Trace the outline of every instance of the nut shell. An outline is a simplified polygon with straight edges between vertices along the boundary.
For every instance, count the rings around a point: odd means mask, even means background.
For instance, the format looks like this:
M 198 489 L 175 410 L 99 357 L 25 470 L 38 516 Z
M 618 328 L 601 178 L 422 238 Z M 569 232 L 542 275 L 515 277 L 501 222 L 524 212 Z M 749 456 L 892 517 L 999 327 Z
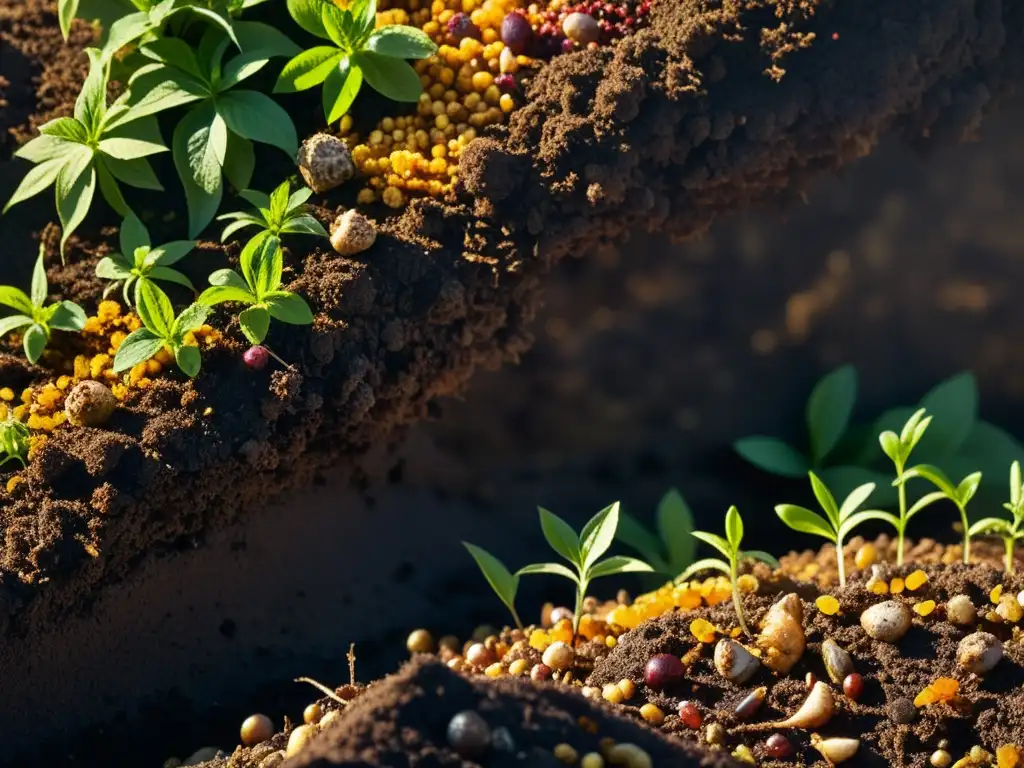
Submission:
M 342 139 L 326 133 L 317 133 L 305 141 L 300 148 L 297 160 L 300 172 L 307 185 L 317 194 L 323 193 L 340 185 L 354 176 L 355 168 L 349 149 Z

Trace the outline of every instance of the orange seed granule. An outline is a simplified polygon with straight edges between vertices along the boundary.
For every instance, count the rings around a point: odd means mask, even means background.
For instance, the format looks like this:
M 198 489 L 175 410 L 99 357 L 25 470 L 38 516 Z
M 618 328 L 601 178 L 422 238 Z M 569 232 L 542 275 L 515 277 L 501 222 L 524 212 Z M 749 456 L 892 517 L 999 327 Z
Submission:
M 822 595 L 815 600 L 815 604 L 820 612 L 829 616 L 836 615 L 840 610 L 840 603 L 834 596 L 828 595 Z
M 856 566 L 860 569 L 865 569 L 871 566 L 877 560 L 877 550 L 874 544 L 866 543 L 857 550 L 854 560 Z
M 998 604 L 1003 592 L 1003 585 L 997 585 L 990 593 L 990 601 L 994 604 Z
M 692 621 L 690 625 L 690 631 L 697 640 L 702 643 L 709 643 L 714 642 L 716 635 L 716 629 L 711 623 L 704 619 L 699 618 Z
M 904 591 L 905 583 L 903 579 L 899 577 L 895 577 L 890 581 L 889 589 L 892 594 L 900 594 Z
M 915 591 L 922 587 L 928 580 L 927 574 L 919 569 L 911 573 L 906 580 L 906 586 L 908 590 Z
M 935 600 L 925 600 L 925 601 L 918 603 L 913 606 L 913 610 L 919 615 L 923 617 L 927 616 L 933 612 L 936 606 Z
M 996 749 L 997 768 L 1019 768 L 1022 760 L 1020 748 L 1013 744 L 1005 744 Z
M 920 692 L 917 696 L 914 701 L 915 706 L 922 707 L 935 703 L 952 701 L 956 696 L 959 689 L 959 682 L 951 678 L 940 677 Z
M 867 587 L 871 592 L 877 595 L 886 595 L 889 591 L 889 585 L 883 580 L 873 580 L 868 582 Z

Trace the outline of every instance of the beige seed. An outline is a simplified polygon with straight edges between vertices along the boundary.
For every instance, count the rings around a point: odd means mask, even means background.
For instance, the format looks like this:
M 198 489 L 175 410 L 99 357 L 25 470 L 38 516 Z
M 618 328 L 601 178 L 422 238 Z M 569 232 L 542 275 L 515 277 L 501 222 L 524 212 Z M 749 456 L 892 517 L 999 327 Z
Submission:
M 890 600 L 871 606 L 861 614 L 861 624 L 866 633 L 874 639 L 889 643 L 896 643 L 903 637 L 910 628 L 912 618 L 909 609 L 901 602 Z
M 118 402 L 111 390 L 107 386 L 97 381 L 88 380 L 77 383 L 72 389 L 65 400 L 65 413 L 70 423 L 76 426 L 97 427 L 101 426 L 107 422 L 117 408 Z
M 240 731 L 241 742 L 246 746 L 253 746 L 269 739 L 274 735 L 274 729 L 272 721 L 266 715 L 260 714 L 255 714 L 248 717 L 242 724 Z
M 310 741 L 316 733 L 316 726 L 308 725 L 302 725 L 295 728 L 291 733 L 289 737 L 286 749 L 286 757 L 292 757 L 299 753 Z
M 969 597 L 965 595 L 957 595 L 950 599 L 946 605 L 946 612 L 948 620 L 954 624 L 962 626 L 971 626 L 976 622 L 977 616 L 977 611 L 973 603 Z
M 344 256 L 351 256 L 367 250 L 375 243 L 377 235 L 376 228 L 372 221 L 354 209 L 350 209 L 338 216 L 333 225 L 330 239 L 335 251 Z
M 307 185 L 317 194 L 333 189 L 351 178 L 356 171 L 347 144 L 341 139 L 326 133 L 318 133 L 307 139 L 300 148 L 297 160 L 300 172 Z

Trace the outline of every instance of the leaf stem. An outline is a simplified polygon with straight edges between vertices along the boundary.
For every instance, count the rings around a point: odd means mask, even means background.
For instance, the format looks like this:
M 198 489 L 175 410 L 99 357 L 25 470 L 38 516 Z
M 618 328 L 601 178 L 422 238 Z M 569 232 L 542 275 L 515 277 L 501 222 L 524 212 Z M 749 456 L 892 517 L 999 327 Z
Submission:
M 732 596 L 740 627 L 744 634 L 748 637 L 752 637 L 746 624 L 738 586 L 738 553 L 733 553 L 730 559 L 730 577 L 732 589 Z
M 970 562 L 970 551 L 971 539 L 969 531 L 969 524 L 965 505 L 957 504 L 959 510 L 964 531 L 964 552 L 963 563 L 967 566 Z
M 837 535 L 836 544 L 835 543 L 836 551 L 839 582 L 841 588 L 845 587 L 846 583 L 845 560 L 843 548 L 843 538 L 841 535 Z
M 905 529 L 907 522 L 906 483 L 903 477 L 903 466 L 897 463 L 897 477 L 899 481 L 898 492 L 900 516 L 900 525 L 897 532 L 898 536 L 897 562 L 897 566 L 903 566 Z
M 1014 571 L 1015 538 L 1012 536 L 1006 536 L 1004 540 L 1006 550 L 1005 561 L 1005 569 L 1008 574 L 1012 574 Z

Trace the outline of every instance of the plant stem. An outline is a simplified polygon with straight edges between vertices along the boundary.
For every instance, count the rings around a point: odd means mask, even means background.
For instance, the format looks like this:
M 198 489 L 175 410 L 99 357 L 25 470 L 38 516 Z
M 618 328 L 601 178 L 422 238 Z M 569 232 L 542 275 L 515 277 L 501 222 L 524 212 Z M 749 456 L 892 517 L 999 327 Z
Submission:
M 838 569 L 838 573 L 840 588 L 845 587 L 846 583 L 845 562 L 842 537 L 837 537 L 836 545 L 836 550 Z
M 900 481 L 898 488 L 900 519 L 900 526 L 897 532 L 898 536 L 897 566 L 903 566 L 904 544 L 904 540 L 907 510 L 906 497 L 906 484 L 903 478 L 903 467 L 897 464 L 897 477 Z
M 736 611 L 740 627 L 744 634 L 748 637 L 752 637 L 747 627 L 744 616 L 743 609 L 738 587 L 738 558 L 734 556 L 730 558 L 730 576 L 734 606 Z
M 521 630 L 523 629 L 523 625 L 521 620 L 513 604 L 508 606 L 518 629 Z
M 1005 562 L 1005 569 L 1008 574 L 1012 574 L 1014 570 L 1015 539 L 1012 535 L 1004 538 L 1006 551 Z
M 585 593 L 589 585 L 589 580 L 580 579 L 578 583 L 573 620 L 573 646 L 574 648 L 579 625 Z
M 969 528 L 968 518 L 965 507 L 958 505 L 964 530 L 964 554 L 963 563 L 966 565 L 970 563 L 970 536 L 968 532 Z

